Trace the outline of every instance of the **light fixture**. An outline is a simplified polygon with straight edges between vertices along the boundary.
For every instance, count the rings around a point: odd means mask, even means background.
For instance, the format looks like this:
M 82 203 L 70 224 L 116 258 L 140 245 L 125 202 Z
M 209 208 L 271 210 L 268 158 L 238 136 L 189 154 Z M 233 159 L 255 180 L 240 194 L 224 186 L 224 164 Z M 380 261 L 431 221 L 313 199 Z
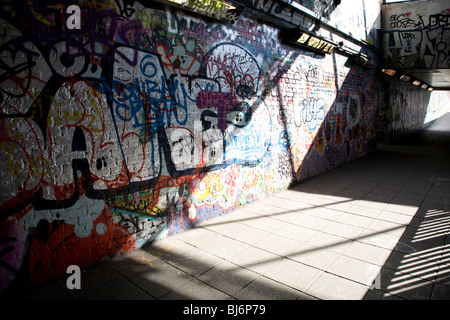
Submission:
M 396 70 L 390 69 L 382 69 L 382 72 L 391 76 L 394 76 L 396 74 Z
M 298 28 L 292 28 L 284 31 L 281 37 L 289 42 L 302 47 L 308 49 L 324 54 L 331 54 L 339 45 L 330 40 L 314 35 L 313 35 Z
M 225 21 L 230 23 L 234 23 L 243 11 L 244 6 L 240 5 L 235 5 L 230 2 L 226 1 L 218 0 L 204 0 L 200 1 L 184 0 L 158 0 L 159 2 L 172 4 L 197 13 L 219 20 Z
M 303 33 L 301 37 L 297 39 L 297 43 L 307 46 L 309 48 L 314 49 L 320 51 L 324 53 L 331 54 L 337 46 L 330 42 L 326 40 L 320 39 L 311 35 L 304 33 Z
M 400 80 L 404 81 L 408 81 L 411 80 L 411 77 L 410 77 L 406 75 L 402 75 L 400 78 Z
M 423 89 L 427 89 L 428 87 L 428 85 L 424 84 L 420 87 Z
M 414 80 L 412 83 L 413 85 L 418 86 L 422 83 L 418 80 Z
M 364 67 L 371 68 L 375 68 L 377 65 L 377 63 L 364 54 L 360 53 L 359 53 L 352 55 L 352 57 L 350 59 L 353 64 L 360 65 Z
M 434 88 L 433 87 L 429 87 L 428 90 L 429 92 L 430 90 L 430 92 L 434 90 Z

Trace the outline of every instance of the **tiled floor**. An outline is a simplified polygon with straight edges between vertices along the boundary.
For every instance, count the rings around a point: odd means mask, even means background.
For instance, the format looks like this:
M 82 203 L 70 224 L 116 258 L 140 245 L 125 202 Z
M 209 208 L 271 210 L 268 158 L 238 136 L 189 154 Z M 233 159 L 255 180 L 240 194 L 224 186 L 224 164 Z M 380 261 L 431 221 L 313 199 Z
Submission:
M 197 299 L 238 300 L 345 299 L 450 299 L 450 133 L 431 130 L 450 122 L 450 114 L 433 127 L 389 145 L 380 145 L 378 151 L 264 200 L 223 216 L 204 222 L 196 228 L 173 237 L 162 240 L 127 255 L 116 257 L 112 260 L 84 271 L 81 290 L 67 290 L 64 279 L 55 280 L 28 291 L 19 290 L 17 298 L 98 299 Z

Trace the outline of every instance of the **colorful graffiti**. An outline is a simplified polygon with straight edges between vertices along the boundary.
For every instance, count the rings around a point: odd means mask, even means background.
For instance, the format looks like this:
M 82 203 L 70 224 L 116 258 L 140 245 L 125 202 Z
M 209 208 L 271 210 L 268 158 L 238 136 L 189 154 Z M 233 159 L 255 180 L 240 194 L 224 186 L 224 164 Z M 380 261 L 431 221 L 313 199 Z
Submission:
M 205 22 L 182 13 L 118 1 L 79 2 L 81 19 L 79 29 L 66 29 L 66 5 L 63 1 L 24 5 L 19 2 L 6 4 L 8 10 L 0 12 L 0 172 L 3 190 L 0 194 L 0 277 L 4 288 L 20 274 L 26 274 L 33 282 L 63 274 L 68 265 L 75 264 L 84 267 L 112 256 L 121 250 L 129 250 L 170 234 L 181 232 L 202 221 L 264 197 L 302 179 L 304 162 L 308 172 L 324 170 L 365 153 L 374 133 L 371 128 L 372 101 L 376 98 L 370 79 L 357 88 L 363 71 L 344 67 L 342 78 L 357 79 L 348 84 L 329 71 L 331 58 L 325 63 L 313 55 L 279 59 L 289 51 L 278 42 L 276 29 L 240 17 L 233 26 Z M 243 37 L 244 29 L 252 31 Z
M 287 129 L 283 139 L 279 139 L 284 147 L 285 153 L 291 157 L 288 162 L 293 163 L 288 176 L 295 176 L 295 182 L 318 174 L 336 166 L 354 159 L 373 147 L 372 143 L 375 133 L 373 117 L 376 110 L 375 98 L 377 94 L 374 82 L 369 78 L 364 79 L 354 68 L 347 74 L 334 74 L 332 61 L 317 64 L 317 60 L 304 56 L 299 56 L 293 61 L 279 61 L 275 64 L 276 68 L 287 70 L 278 78 L 277 89 L 279 95 L 274 98 L 285 107 L 280 108 Z M 292 182 L 291 177 L 285 180 L 286 185 Z

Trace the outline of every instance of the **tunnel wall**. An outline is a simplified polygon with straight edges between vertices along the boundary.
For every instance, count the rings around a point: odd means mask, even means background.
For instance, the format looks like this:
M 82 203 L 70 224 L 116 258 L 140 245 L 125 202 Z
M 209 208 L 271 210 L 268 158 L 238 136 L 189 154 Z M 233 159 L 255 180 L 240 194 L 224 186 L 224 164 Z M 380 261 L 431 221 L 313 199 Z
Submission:
M 392 68 L 434 69 L 443 68 L 450 68 L 450 56 L 449 52 L 450 34 L 450 5 L 447 1 L 433 0 L 420 1 L 384 4 L 382 6 L 383 54 L 384 66 L 388 66 Z
M 0 15 L 0 68 L 2 72 L 0 98 L 0 168 L 2 191 L 0 195 L 0 282 L 3 290 L 20 277 L 35 283 L 51 277 L 64 275 L 69 264 L 84 268 L 111 257 L 120 251 L 127 251 L 188 229 L 203 221 L 264 198 L 293 184 L 365 155 L 376 147 L 374 124 L 378 98 L 377 76 L 371 69 L 349 64 L 347 57 L 337 53 L 323 55 L 282 43 L 279 36 L 280 28 L 244 14 L 233 24 L 213 20 L 152 2 L 106 1 L 78 2 L 81 20 L 74 20 L 74 11 L 67 11 L 70 1 L 23 2 L 19 1 L 2 1 Z
M 438 118 L 449 112 L 450 112 L 450 91 L 445 91 L 435 90 L 431 92 L 423 89 L 419 86 L 415 86 L 410 83 L 391 77 L 382 75 L 380 83 L 380 100 L 376 125 L 377 134 L 379 142 L 387 142 L 399 135 L 406 134 L 413 131 L 425 128 Z
M 400 69 L 413 75 L 430 69 L 446 69 L 450 68 L 449 42 L 450 38 L 449 24 L 450 12 L 450 6 L 446 1 L 433 0 L 419 1 L 382 4 L 381 40 L 382 46 L 382 65 L 386 68 Z M 380 94 L 379 118 L 377 122 L 377 129 L 379 141 L 389 141 L 392 137 L 425 127 L 437 118 L 450 111 L 450 91 L 436 91 L 430 92 L 408 82 L 404 82 L 395 77 L 390 77 L 383 75 L 380 82 L 381 86 Z

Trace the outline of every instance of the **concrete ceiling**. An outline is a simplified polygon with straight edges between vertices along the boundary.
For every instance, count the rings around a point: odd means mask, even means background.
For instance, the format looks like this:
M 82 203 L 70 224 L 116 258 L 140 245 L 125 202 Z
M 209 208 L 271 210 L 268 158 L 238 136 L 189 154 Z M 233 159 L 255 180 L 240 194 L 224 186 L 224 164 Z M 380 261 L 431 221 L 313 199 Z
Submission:
M 406 72 L 415 78 L 431 86 L 436 89 L 446 90 L 450 90 L 450 69 L 407 69 Z

